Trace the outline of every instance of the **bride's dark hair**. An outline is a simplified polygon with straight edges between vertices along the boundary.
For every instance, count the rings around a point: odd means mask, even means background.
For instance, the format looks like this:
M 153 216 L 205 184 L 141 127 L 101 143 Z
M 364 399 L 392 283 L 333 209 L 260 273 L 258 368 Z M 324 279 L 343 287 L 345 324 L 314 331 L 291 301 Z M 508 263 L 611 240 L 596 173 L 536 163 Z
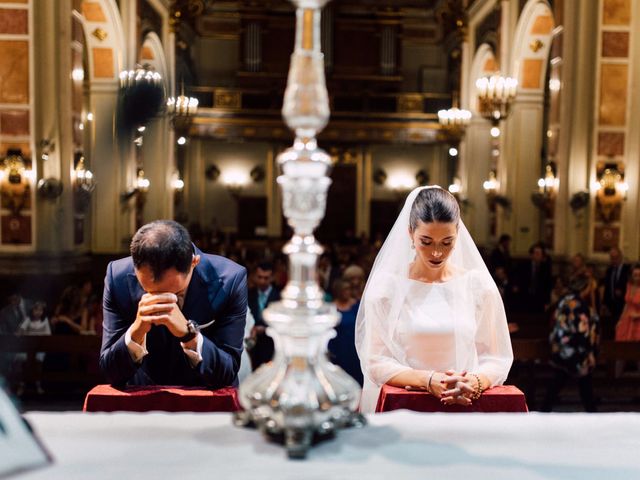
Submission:
M 457 225 L 460 219 L 460 211 L 458 203 L 453 195 L 440 187 L 424 188 L 419 192 L 411 208 L 410 215 L 410 228 L 413 232 L 417 226 L 419 221 L 426 223 L 431 223 L 435 222 L 444 223 L 454 223 Z

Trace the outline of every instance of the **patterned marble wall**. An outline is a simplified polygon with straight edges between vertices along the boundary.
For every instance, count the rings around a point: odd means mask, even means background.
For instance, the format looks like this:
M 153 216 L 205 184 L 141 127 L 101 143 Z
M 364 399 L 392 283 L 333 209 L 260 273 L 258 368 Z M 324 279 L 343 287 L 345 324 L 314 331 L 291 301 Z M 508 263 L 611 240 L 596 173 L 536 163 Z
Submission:
M 33 220 L 32 209 L 34 192 L 31 169 L 31 160 L 33 140 L 32 133 L 33 96 L 31 91 L 32 61 L 32 34 L 31 30 L 32 0 L 13 0 L 11 4 L 0 4 L 0 158 L 4 158 L 8 153 L 20 153 L 26 162 L 16 170 L 21 176 L 9 178 L 9 170 L 4 170 L 0 175 L 0 251 L 31 248 L 33 244 Z M 5 165 L 0 159 L 0 169 Z
M 596 113 L 596 122 L 594 135 L 592 175 L 595 183 L 606 168 L 614 167 L 624 175 L 625 142 L 628 132 L 629 105 L 630 97 L 630 62 L 629 55 L 632 32 L 631 31 L 632 5 L 631 0 L 599 0 L 600 20 L 598 32 L 597 86 Z M 619 194 L 617 198 L 605 197 L 603 191 L 599 189 L 596 193 L 595 207 L 592 212 L 593 216 L 592 249 L 594 253 L 606 253 L 611 246 L 619 246 L 623 240 L 621 214 L 624 204 L 612 205 L 615 199 L 618 203 L 623 197 Z

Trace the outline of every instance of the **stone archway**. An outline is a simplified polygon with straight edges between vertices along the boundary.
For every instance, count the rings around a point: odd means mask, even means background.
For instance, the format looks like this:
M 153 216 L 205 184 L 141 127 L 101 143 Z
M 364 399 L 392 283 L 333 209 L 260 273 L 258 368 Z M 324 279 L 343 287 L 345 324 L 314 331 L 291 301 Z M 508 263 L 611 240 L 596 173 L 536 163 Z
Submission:
M 487 43 L 483 43 L 478 48 L 474 56 L 471 66 L 471 70 L 469 78 L 469 83 L 467 87 L 469 94 L 471 112 L 477 113 L 478 109 L 477 101 L 476 80 L 482 77 L 489 76 L 499 70 L 499 66 L 492 47 Z
M 156 219 L 173 218 L 174 202 L 174 194 L 171 183 L 175 171 L 174 136 L 169 120 L 166 116 L 159 116 L 149 123 L 144 134 L 144 141 L 141 154 L 144 165 L 145 174 L 151 183 L 142 218 L 145 223 Z M 165 92 L 170 92 L 171 80 L 163 46 L 160 39 L 156 33 L 152 31 L 145 35 L 138 56 L 138 64 L 147 65 L 160 74 L 163 80 Z
M 503 231 L 510 234 L 513 239 L 513 250 L 515 254 L 525 254 L 531 245 L 541 239 L 541 214 L 532 203 L 531 197 L 542 171 L 542 131 L 544 123 L 544 99 L 545 83 L 548 59 L 555 24 L 552 10 L 546 0 L 529 0 L 525 6 L 518 21 L 512 45 L 510 75 L 518 80 L 517 94 L 512 106 L 510 115 L 505 124 L 499 169 L 503 191 L 512 202 L 511 214 L 503 216 L 500 223 Z
M 133 229 L 132 215 L 123 215 L 119 199 L 121 195 L 134 180 L 135 170 L 126 150 L 120 143 L 115 129 L 117 110 L 120 72 L 128 67 L 125 63 L 125 40 L 121 17 L 115 0 L 84 0 L 81 4 L 81 11 L 75 13 L 82 24 L 87 42 L 89 107 L 94 119 L 91 135 L 88 155 L 91 160 L 91 167 L 97 181 L 93 202 L 91 250 L 96 253 L 118 253 L 125 249 L 127 240 Z M 96 210 L 99 204 L 99 216 Z

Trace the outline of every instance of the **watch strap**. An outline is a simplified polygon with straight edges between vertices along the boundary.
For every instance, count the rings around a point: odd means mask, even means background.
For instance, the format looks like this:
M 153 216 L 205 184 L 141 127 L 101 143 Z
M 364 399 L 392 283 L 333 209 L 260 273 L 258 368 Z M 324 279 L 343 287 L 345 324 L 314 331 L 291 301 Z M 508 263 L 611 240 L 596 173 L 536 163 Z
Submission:
M 190 341 L 196 337 L 198 335 L 199 329 L 197 324 L 191 320 L 187 320 L 187 325 L 188 333 L 183 336 L 178 338 L 178 339 L 181 343 L 185 343 Z

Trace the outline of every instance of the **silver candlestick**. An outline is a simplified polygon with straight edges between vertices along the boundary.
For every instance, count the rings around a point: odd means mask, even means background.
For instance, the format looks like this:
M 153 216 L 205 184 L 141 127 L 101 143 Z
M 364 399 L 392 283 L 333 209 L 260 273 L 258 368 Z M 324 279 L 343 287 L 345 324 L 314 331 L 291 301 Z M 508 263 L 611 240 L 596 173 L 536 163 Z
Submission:
M 335 335 L 334 326 L 339 322 L 339 314 L 334 306 L 323 301 L 323 292 L 316 281 L 316 264 L 322 250 L 312 233 L 325 215 L 326 195 L 331 181 L 328 177 L 331 165 L 330 157 L 317 146 L 316 136 L 327 124 L 330 112 L 324 74 L 324 58 L 320 48 L 320 27 L 321 9 L 328 0 L 292 0 L 297 7 L 296 42 L 292 57 L 282 111 L 286 123 L 296 134 L 294 145 L 279 155 L 278 160 L 282 173 L 278 180 L 283 192 L 283 211 L 295 233 L 283 250 L 289 257 L 289 281 L 282 293 L 282 300 L 269 306 L 263 314 L 268 327 L 267 332 L 274 340 L 275 354 L 272 362 L 262 366 L 243 382 L 239 390 L 240 403 L 245 410 L 236 415 L 238 425 L 255 425 L 269 437 L 282 440 L 290 457 L 300 458 L 305 456 L 312 443 L 320 439 L 333 436 L 338 428 L 364 425 L 364 418 L 356 412 L 360 396 L 360 387 L 347 373 L 327 360 L 327 342 Z

